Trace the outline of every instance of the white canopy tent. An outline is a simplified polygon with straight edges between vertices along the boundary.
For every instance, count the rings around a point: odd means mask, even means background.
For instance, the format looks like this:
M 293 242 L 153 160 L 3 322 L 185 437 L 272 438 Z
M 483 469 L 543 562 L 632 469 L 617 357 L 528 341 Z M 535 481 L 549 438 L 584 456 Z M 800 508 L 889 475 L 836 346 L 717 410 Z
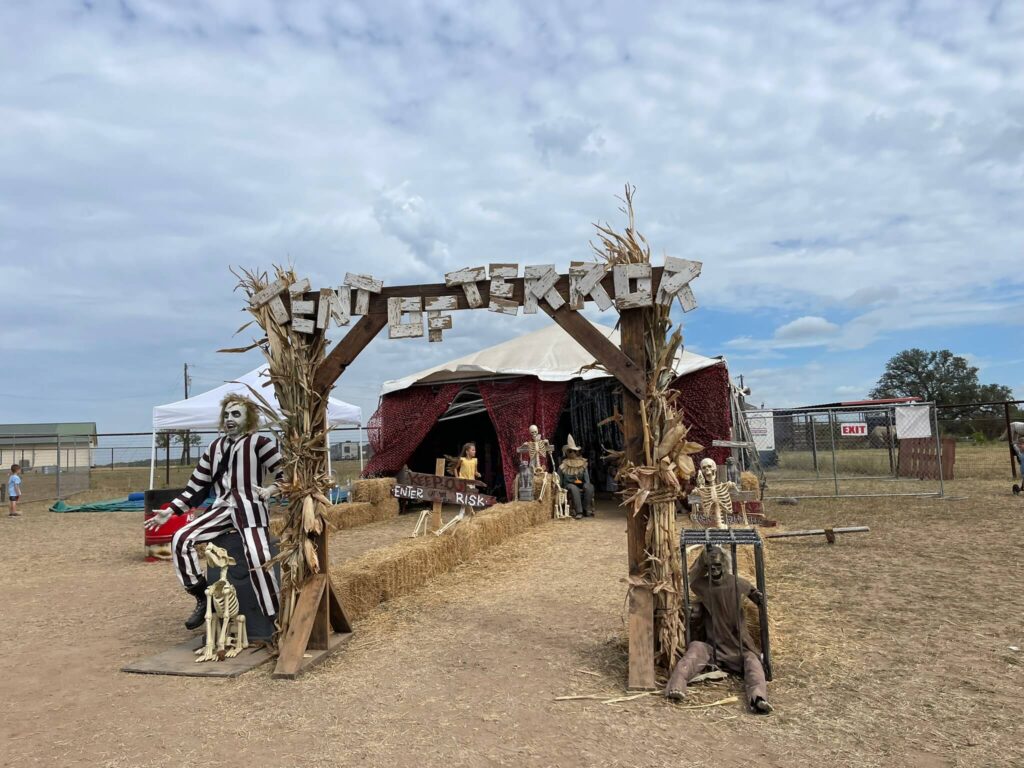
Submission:
M 251 396 L 250 386 L 254 388 L 272 405 L 275 412 L 281 412 L 272 387 L 263 387 L 267 382 L 267 365 L 263 364 L 256 369 L 240 377 L 234 382 L 229 382 L 190 398 L 172 403 L 153 407 L 153 431 L 151 457 L 150 487 L 152 489 L 155 475 L 156 447 L 156 433 L 162 431 L 203 430 L 215 430 L 219 428 L 221 399 L 230 394 Z M 359 427 L 360 464 L 362 468 L 362 413 L 360 407 L 329 397 L 328 410 L 329 428 L 346 427 Z
M 567 381 L 575 379 L 589 380 L 610 377 L 608 372 L 596 369 L 580 370 L 595 364 L 595 358 L 558 325 L 552 323 L 539 330 L 402 378 L 385 382 L 381 391 L 382 396 L 420 384 L 429 384 L 503 376 L 534 376 L 543 381 Z M 686 375 L 723 362 L 723 358 L 709 358 L 683 350 L 674 363 L 677 376 Z M 616 347 L 620 345 L 619 332 L 606 326 L 596 325 Z

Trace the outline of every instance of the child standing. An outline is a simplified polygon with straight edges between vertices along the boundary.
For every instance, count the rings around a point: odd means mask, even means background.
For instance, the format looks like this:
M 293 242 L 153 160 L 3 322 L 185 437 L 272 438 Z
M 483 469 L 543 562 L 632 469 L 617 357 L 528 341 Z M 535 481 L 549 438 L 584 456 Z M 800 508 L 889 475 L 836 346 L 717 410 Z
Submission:
M 9 500 L 9 516 L 21 516 L 22 513 L 17 510 L 17 503 L 21 495 L 21 477 L 20 479 L 21 467 L 17 464 L 13 464 L 10 469 L 10 475 L 7 488 Z

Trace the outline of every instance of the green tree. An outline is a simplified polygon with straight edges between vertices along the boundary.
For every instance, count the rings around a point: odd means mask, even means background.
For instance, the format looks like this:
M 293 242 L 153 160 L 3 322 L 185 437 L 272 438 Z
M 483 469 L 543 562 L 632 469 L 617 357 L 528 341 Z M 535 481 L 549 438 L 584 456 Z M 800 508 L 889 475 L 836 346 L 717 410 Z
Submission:
M 918 397 L 926 401 L 933 401 L 941 405 L 955 405 L 990 402 L 1000 402 L 1013 399 L 1012 388 L 997 384 L 980 384 L 978 377 L 978 368 L 969 364 L 965 358 L 955 355 L 948 350 L 928 351 L 915 348 L 898 353 L 888 361 L 884 372 L 870 394 L 872 398 Z M 1003 418 L 1002 406 L 975 406 L 941 410 L 940 417 L 953 432 L 967 434 L 979 432 L 990 438 L 995 435 Z
M 955 404 L 977 402 L 980 386 L 977 367 L 971 366 L 965 358 L 955 355 L 948 350 L 930 351 L 914 348 L 898 353 L 888 361 L 884 372 L 869 396 L 878 399 L 904 397 L 918 397 L 926 401 L 932 401 L 942 404 Z

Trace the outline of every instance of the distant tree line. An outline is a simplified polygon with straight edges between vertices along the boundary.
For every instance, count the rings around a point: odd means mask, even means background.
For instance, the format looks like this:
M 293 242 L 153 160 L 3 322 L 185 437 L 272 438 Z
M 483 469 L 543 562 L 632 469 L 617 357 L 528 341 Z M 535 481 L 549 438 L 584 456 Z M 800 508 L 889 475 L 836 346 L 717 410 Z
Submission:
M 976 405 L 980 403 L 999 403 L 1014 399 L 1012 387 L 1000 384 L 982 384 L 978 378 L 978 367 L 970 365 L 966 358 L 954 354 L 948 350 L 930 351 L 914 348 L 900 352 L 889 360 L 882 375 L 870 393 L 870 398 L 881 399 L 905 397 L 916 397 L 942 405 L 953 405 L 962 407 L 944 409 L 938 413 L 944 429 L 949 434 L 985 436 L 988 440 L 999 436 L 1005 428 L 1005 411 L 1002 405 Z M 1019 407 L 1011 407 L 1011 418 L 1019 419 L 1022 412 Z

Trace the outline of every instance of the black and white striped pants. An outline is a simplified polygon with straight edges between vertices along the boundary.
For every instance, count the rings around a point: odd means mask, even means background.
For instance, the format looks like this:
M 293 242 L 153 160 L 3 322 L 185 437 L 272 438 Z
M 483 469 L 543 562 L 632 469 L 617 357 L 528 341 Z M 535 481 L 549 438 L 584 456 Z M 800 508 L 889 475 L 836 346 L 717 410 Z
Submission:
M 178 530 L 172 538 L 173 561 L 179 580 L 187 589 L 196 585 L 202 576 L 203 572 L 195 547 L 197 543 L 210 541 L 227 532 L 237 530 L 241 536 L 249 571 L 250 580 L 258 602 L 264 614 L 269 617 L 277 614 L 279 607 L 279 586 L 274 571 L 263 567 L 271 558 L 267 527 L 263 525 L 252 526 L 247 524 L 244 513 L 229 507 L 219 507 L 201 514 Z

